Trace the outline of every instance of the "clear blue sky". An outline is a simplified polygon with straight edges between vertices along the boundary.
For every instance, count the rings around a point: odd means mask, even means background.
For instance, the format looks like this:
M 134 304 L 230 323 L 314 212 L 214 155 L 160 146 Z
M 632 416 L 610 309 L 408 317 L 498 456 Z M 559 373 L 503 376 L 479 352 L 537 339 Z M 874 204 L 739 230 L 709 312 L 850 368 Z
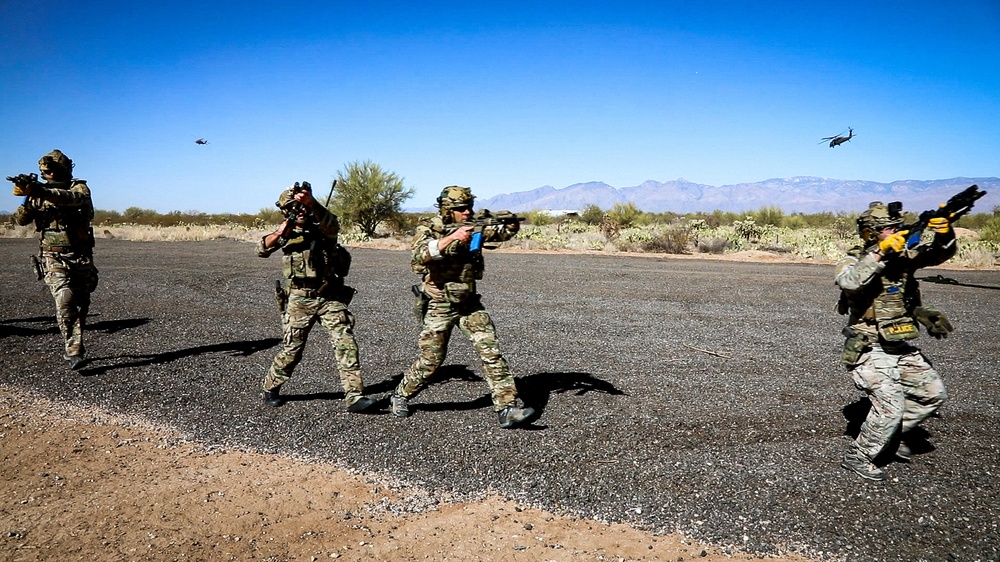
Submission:
M 120 210 L 134 206 L 160 211 L 253 212 L 272 205 L 281 189 L 297 180 L 310 180 L 322 195 L 347 162 L 369 159 L 400 175 L 416 193 L 406 207 L 427 207 L 446 184 L 468 185 L 479 197 L 601 180 L 617 187 L 677 179 L 719 185 L 801 175 L 880 181 L 1000 175 L 1000 0 L 817 1 L 491 2 L 67 2 L 0 1 L 0 173 L 36 172 L 39 156 L 58 147 L 76 161 L 76 175 L 90 181 L 97 208 Z M 834 150 L 818 142 L 851 126 L 859 136 Z M 12 210 L 19 202 L 5 185 L 0 209 Z

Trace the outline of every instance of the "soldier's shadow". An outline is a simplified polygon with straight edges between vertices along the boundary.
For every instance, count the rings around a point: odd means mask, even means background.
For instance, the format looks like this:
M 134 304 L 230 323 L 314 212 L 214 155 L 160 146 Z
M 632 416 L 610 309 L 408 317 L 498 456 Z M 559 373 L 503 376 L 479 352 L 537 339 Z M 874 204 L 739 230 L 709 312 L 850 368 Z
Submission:
M 411 403 L 410 408 L 414 411 L 448 411 L 481 409 L 492 405 L 490 394 L 486 394 L 470 401 L 454 402 Z M 446 384 L 450 381 L 483 381 L 481 377 L 464 365 L 446 365 L 438 368 L 429 380 L 428 388 Z M 388 396 L 398 385 L 402 378 L 400 374 L 375 384 L 365 386 L 364 395 L 369 396 L 384 394 L 373 407 L 364 412 L 379 415 L 388 414 L 389 400 Z M 319 393 L 281 395 L 287 402 L 319 400 L 342 400 L 345 396 L 343 392 L 317 392 Z
M 95 357 L 88 361 L 88 365 L 103 361 L 117 361 L 113 364 L 98 366 L 89 366 L 81 370 L 80 374 L 86 376 L 96 376 L 117 369 L 136 367 L 167 363 L 188 357 L 210 353 L 224 353 L 234 356 L 241 356 L 246 357 L 263 350 L 275 347 L 281 342 L 281 338 L 266 338 L 258 340 L 219 343 L 154 354 Z
M 845 406 L 842 410 L 843 415 L 847 423 L 843 434 L 852 440 L 857 438 L 872 406 L 868 396 L 862 396 L 857 400 Z M 914 455 L 924 454 L 933 451 L 936 447 L 928 440 L 930 435 L 928 431 L 921 427 L 916 427 L 908 432 L 906 441 Z M 873 462 L 878 466 L 884 466 L 895 460 L 895 452 L 901 439 L 898 431 L 879 456 Z
M 576 397 L 592 392 L 597 392 L 610 395 L 623 395 L 627 394 L 610 383 L 585 372 L 552 372 L 550 373 L 538 373 L 521 378 L 518 382 L 519 393 L 524 401 L 538 411 L 544 410 L 553 394 L 562 394 L 572 392 Z
M 22 336 L 27 337 L 40 335 L 59 334 L 59 329 L 56 325 L 56 316 L 40 316 L 21 319 L 12 319 L 0 321 L 0 339 L 10 336 Z M 112 334 L 123 330 L 137 328 L 150 322 L 151 318 L 142 318 L 92 321 L 91 318 L 99 317 L 99 314 L 90 314 L 84 328 L 84 332 L 91 331 Z M 20 324 L 47 324 L 47 327 L 18 326 Z
M 11 319 L 0 321 L 0 339 L 11 336 L 18 336 L 27 337 L 40 335 L 59 334 L 59 329 L 55 324 L 56 320 L 54 316 L 40 316 L 35 317 L 16 319 Z M 25 326 L 22 324 L 34 324 L 47 325 L 43 327 Z

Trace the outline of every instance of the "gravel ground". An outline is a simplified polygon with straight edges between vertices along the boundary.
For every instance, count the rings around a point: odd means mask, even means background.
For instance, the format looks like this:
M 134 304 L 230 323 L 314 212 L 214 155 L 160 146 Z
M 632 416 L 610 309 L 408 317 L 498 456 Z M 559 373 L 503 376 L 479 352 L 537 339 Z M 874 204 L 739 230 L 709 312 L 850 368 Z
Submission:
M 1000 271 L 927 271 L 957 279 L 966 285 L 923 284 L 925 300 L 947 311 L 958 330 L 947 341 L 920 340 L 945 380 L 951 398 L 939 416 L 925 422 L 929 444 L 908 464 L 890 463 L 887 483 L 869 483 L 838 467 L 848 432 L 867 406 L 838 363 L 842 319 L 833 311 L 837 295 L 830 265 L 737 262 L 595 255 L 490 253 L 482 289 L 524 399 L 542 413 L 527 429 L 500 430 L 472 349 L 457 332 L 438 381 L 415 399 L 413 417 L 345 414 L 326 335 L 317 327 L 297 374 L 284 388 L 292 400 L 279 410 L 261 407 L 258 386 L 281 337 L 271 292 L 281 259 L 257 260 L 250 244 L 225 240 L 195 243 L 143 243 L 99 239 L 96 257 L 102 280 L 91 311 L 87 366 L 79 375 L 68 371 L 58 349 L 51 300 L 43 284 L 32 281 L 26 257 L 35 250 L 35 240 L 5 239 L 0 240 L 0 313 L 0 382 L 54 399 L 148 417 L 210 445 L 322 459 L 457 497 L 477 497 L 488 491 L 557 511 L 673 532 L 762 554 L 785 551 L 858 561 L 993 560 L 1000 558 L 998 463 L 998 336 L 994 328 L 1000 299 Z M 411 275 L 406 252 L 355 248 L 351 284 L 360 290 L 353 304 L 368 393 L 385 397 L 416 353 L 417 324 L 409 314 Z

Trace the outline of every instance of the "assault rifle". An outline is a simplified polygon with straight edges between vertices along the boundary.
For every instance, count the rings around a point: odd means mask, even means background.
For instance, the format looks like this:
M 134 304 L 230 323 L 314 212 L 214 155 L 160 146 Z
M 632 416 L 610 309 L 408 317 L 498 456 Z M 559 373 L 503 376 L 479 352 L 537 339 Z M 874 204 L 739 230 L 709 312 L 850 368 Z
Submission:
M 304 206 L 293 198 L 296 194 L 305 190 L 311 191 L 311 183 L 304 181 L 300 183 L 296 181 L 292 187 L 292 195 L 293 199 L 287 204 L 283 207 L 279 207 L 286 219 L 294 219 L 302 210 Z
M 516 224 L 524 221 L 525 217 L 520 217 L 508 211 L 501 211 L 493 214 L 488 211 L 483 211 L 481 215 L 469 221 L 455 223 L 456 227 L 473 226 L 472 236 L 469 243 L 469 248 L 470 252 L 479 252 L 483 249 L 484 229 L 491 226 L 506 226 L 512 224 Z
M 32 173 L 28 174 L 19 174 L 15 176 L 8 176 L 5 178 L 15 184 L 13 195 L 18 196 L 27 195 L 27 191 L 23 188 L 32 186 L 39 183 L 37 173 Z
M 986 195 L 987 191 L 979 190 L 978 185 L 973 185 L 953 196 L 944 204 L 935 209 L 922 212 L 915 223 L 902 226 L 900 233 L 907 236 L 907 247 L 912 248 L 918 244 L 924 230 L 927 226 L 929 221 L 934 218 L 944 218 L 952 223 L 972 210 L 975 201 Z M 890 215 L 899 213 L 902 206 L 900 202 L 891 202 L 889 206 Z

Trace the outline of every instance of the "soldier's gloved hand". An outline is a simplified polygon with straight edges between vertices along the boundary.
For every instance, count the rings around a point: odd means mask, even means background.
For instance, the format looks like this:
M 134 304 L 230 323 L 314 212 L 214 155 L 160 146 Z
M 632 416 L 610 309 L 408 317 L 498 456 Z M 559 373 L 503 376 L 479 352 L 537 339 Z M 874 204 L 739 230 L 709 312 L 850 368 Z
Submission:
M 946 338 L 954 329 L 950 322 L 944 314 L 932 306 L 922 307 L 914 308 L 913 315 L 916 320 L 925 326 L 929 334 L 938 339 Z
M 31 184 L 25 184 L 23 185 L 15 184 L 13 190 L 13 196 L 30 196 L 31 192 Z
M 906 239 L 903 232 L 896 232 L 878 243 L 880 253 L 883 255 L 888 255 L 892 253 L 901 253 L 906 246 Z
M 947 234 L 951 229 L 950 221 L 946 218 L 942 217 L 936 217 L 928 220 L 927 226 L 934 232 L 938 234 Z

